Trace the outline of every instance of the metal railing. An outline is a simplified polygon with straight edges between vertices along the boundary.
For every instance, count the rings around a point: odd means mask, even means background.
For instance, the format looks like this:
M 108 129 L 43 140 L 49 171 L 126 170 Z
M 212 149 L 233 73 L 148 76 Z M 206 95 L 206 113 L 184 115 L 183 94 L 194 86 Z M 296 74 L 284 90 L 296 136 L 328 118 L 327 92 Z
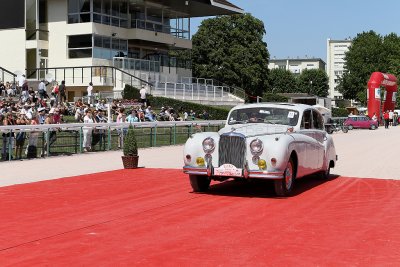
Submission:
M 96 123 L 90 124 L 74 123 L 72 124 L 29 125 L 0 126 L 0 133 L 2 133 L 3 142 L 1 142 L 1 156 L 3 161 L 10 161 L 16 159 L 16 143 L 19 133 L 25 133 L 25 141 L 21 148 L 22 150 L 22 159 L 53 156 L 69 154 L 78 154 L 84 152 L 83 141 L 88 129 L 91 133 L 92 139 L 91 146 L 93 151 L 100 151 L 117 150 L 123 146 L 124 137 L 130 124 L 128 123 Z M 174 122 L 146 122 L 132 123 L 135 129 L 136 140 L 139 148 L 165 146 L 185 143 L 189 136 L 197 131 L 219 131 L 224 125 L 226 121 L 187 121 L 181 122 L 178 121 Z
M 140 59 L 129 58 L 123 57 L 113 57 L 113 66 L 122 69 L 150 72 L 160 72 L 160 63 L 159 61 L 155 61 Z
M 64 80 L 66 82 L 66 86 L 70 85 L 81 86 L 88 85 L 90 81 L 95 85 L 110 86 L 119 88 L 122 90 L 126 84 L 136 87 L 143 85 L 147 85 L 148 89 L 152 87 L 152 84 L 143 79 L 137 77 L 130 73 L 113 66 L 79 66 L 77 67 L 61 67 L 45 68 L 27 69 L 28 78 L 42 79 L 51 77 L 54 81 L 60 81 Z
M 16 79 L 17 75 L 10 71 L 2 67 L 0 67 L 1 75 L 1 81 L 5 82 L 8 81 L 14 83 L 16 82 Z

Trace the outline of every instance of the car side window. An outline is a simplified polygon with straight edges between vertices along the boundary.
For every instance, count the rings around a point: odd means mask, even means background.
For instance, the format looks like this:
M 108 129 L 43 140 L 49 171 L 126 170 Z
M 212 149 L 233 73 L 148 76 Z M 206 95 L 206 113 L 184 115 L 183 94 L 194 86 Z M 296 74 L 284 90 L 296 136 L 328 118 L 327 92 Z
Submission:
M 313 111 L 313 128 L 316 129 L 323 130 L 324 127 L 323 122 L 323 118 L 322 118 L 321 114 L 314 110 Z
M 301 124 L 301 128 L 304 129 L 311 129 L 312 127 L 312 119 L 311 110 L 307 110 L 305 111 L 304 111 Z

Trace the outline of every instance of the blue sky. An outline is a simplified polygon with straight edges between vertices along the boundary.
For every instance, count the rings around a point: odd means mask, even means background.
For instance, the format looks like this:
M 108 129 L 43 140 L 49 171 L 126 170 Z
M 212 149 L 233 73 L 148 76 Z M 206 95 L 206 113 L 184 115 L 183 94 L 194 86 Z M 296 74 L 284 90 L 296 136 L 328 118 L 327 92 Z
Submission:
M 266 35 L 264 39 L 267 43 L 271 58 L 303 57 L 307 56 L 312 57 L 321 58 L 326 62 L 326 48 L 327 38 L 336 39 L 344 39 L 348 37 L 354 38 L 358 33 L 371 30 L 383 35 L 393 32 L 400 35 L 400 0 L 375 1 L 369 0 L 230 0 L 230 2 L 242 8 L 248 13 L 263 21 L 266 29 Z M 192 27 L 192 35 L 196 31 L 202 19 L 193 19 L 191 23 Z

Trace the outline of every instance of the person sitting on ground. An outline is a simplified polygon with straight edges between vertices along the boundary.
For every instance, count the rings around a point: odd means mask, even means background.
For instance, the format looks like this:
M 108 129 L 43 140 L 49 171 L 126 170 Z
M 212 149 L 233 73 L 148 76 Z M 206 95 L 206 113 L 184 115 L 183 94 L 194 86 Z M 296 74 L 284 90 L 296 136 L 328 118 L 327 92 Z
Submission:
M 126 117 L 125 122 L 131 123 L 136 122 L 140 121 L 139 120 L 139 118 L 138 118 L 136 110 L 132 109 L 129 115 L 129 116 Z
M 145 118 L 152 122 L 155 121 L 155 115 L 152 109 L 151 110 L 151 106 L 147 106 L 147 108 L 145 110 Z

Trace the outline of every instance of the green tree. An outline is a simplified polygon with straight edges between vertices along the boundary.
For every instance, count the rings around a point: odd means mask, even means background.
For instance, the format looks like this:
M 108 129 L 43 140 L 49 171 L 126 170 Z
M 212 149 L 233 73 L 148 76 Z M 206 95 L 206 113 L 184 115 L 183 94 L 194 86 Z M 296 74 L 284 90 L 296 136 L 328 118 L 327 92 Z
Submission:
M 297 86 L 295 77 L 293 73 L 288 70 L 277 68 L 270 70 L 270 71 L 268 75 L 268 82 L 270 90 L 268 90 L 268 92 L 275 93 L 292 93 L 297 92 Z
M 384 37 L 372 31 L 359 33 L 353 40 L 352 44 L 345 56 L 345 70 L 343 75 L 337 88 L 343 95 L 347 99 L 356 99 L 360 101 L 364 101 L 364 93 L 359 93 L 366 90 L 368 81 L 372 73 L 375 72 L 391 73 L 399 77 L 400 71 L 400 39 L 396 34 L 392 33 Z
M 300 75 L 297 79 L 297 83 L 298 91 L 303 93 L 307 93 L 311 95 L 315 95 L 321 97 L 327 97 L 329 89 L 328 80 L 329 80 L 326 72 L 320 69 L 304 69 Z
M 192 38 L 193 44 L 192 54 L 193 64 L 193 74 L 198 77 L 213 78 L 229 85 L 243 88 L 250 95 L 261 95 L 267 86 L 268 67 L 269 55 L 267 48 L 267 44 L 262 40 L 266 32 L 262 21 L 248 14 L 243 15 L 221 16 L 204 20 L 201 24 L 197 32 Z

